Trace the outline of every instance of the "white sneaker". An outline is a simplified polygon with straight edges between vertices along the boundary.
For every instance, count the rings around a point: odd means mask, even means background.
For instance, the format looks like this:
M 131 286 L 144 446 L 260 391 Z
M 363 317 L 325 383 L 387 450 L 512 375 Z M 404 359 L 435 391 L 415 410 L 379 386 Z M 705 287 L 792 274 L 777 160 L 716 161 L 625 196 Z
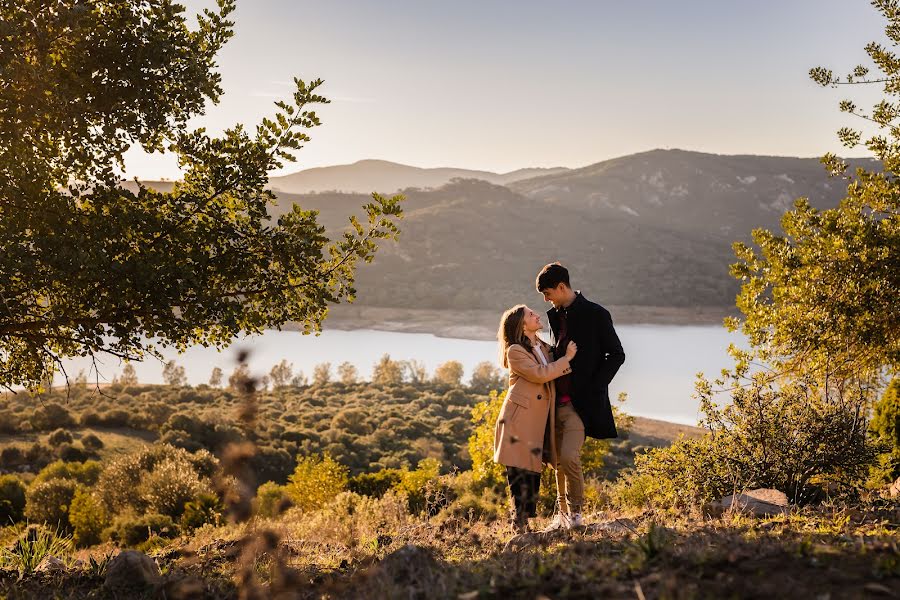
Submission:
M 559 511 L 555 513 L 552 521 L 541 531 L 546 532 L 550 532 L 562 529 L 570 529 L 569 522 L 569 518 L 567 514 Z
M 566 525 L 567 529 L 572 529 L 584 526 L 584 522 L 583 517 L 581 513 L 573 513 L 570 515 L 568 515 Z

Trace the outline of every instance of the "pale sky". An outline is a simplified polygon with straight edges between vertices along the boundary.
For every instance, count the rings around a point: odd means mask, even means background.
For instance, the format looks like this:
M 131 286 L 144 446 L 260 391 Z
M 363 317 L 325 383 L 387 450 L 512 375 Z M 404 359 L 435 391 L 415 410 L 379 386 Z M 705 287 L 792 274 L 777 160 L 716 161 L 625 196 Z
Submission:
M 836 140 L 835 130 L 855 121 L 837 111 L 837 101 L 852 90 L 824 90 L 808 80 L 808 69 L 822 64 L 842 74 L 866 59 L 863 47 L 869 41 L 884 39 L 882 18 L 865 0 L 643 0 L 621 1 L 453 0 L 332 0 L 326 1 L 238 0 L 235 35 L 218 56 L 225 94 L 197 123 L 215 133 L 239 121 L 251 127 L 273 111 L 272 101 L 291 98 L 291 77 L 326 80 L 320 92 L 333 102 L 317 110 L 324 124 L 310 132 L 312 139 L 285 172 L 375 158 L 423 167 L 459 167 L 503 172 L 525 167 L 579 166 L 654 148 L 677 148 L 715 153 L 818 156 L 828 151 L 849 155 Z M 127 174 L 147 179 L 179 176 L 174 160 L 131 152 Z M 215 3 L 207 0 L 182 0 L 191 13 Z

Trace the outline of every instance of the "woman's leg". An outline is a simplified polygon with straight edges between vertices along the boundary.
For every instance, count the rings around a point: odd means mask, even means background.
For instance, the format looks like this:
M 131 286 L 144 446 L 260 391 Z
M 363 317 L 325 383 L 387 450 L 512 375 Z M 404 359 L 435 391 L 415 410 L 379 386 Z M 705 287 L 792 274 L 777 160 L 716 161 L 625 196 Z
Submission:
M 530 493 L 529 471 L 517 467 L 507 466 L 507 478 L 514 511 L 514 520 L 516 525 L 523 527 L 527 524 L 528 515 L 527 504 Z
M 527 501 L 525 506 L 526 514 L 530 517 L 537 517 L 537 503 L 539 498 L 539 494 L 541 479 L 541 473 L 537 473 L 528 471 L 526 476 L 528 492 L 527 495 Z

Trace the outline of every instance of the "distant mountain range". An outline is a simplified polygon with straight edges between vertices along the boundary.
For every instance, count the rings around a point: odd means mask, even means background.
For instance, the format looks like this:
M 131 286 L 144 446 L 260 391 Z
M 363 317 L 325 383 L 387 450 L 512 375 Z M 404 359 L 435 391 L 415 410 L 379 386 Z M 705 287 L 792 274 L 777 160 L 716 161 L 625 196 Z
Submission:
M 287 179 L 306 190 L 305 195 L 280 191 L 272 217 L 285 213 L 293 203 L 320 211 L 320 222 L 334 234 L 347 225 L 347 217 L 369 199 L 369 192 L 403 190 L 407 197 L 399 243 L 384 243 L 372 264 L 360 266 L 357 305 L 458 310 L 480 309 L 499 310 L 521 301 L 541 306 L 534 289 L 534 277 L 543 264 L 559 259 L 570 268 L 574 286 L 599 302 L 614 305 L 684 307 L 733 305 L 739 285 L 728 273 L 734 240 L 749 241 L 752 228 L 779 229 L 780 216 L 802 195 L 818 208 L 834 207 L 845 195 L 846 181 L 830 178 L 817 158 L 727 156 L 677 150 L 656 150 L 605 161 L 579 169 L 524 170 L 504 175 L 454 169 L 419 169 L 375 160 L 327 169 L 312 169 L 272 180 L 271 188 L 285 190 Z M 877 167 L 875 160 L 851 160 L 853 166 Z M 336 193 L 327 189 L 357 190 Z
M 270 179 L 270 187 L 274 190 L 287 193 L 299 194 L 321 191 L 332 191 L 356 193 L 392 193 L 405 188 L 435 188 L 445 185 L 455 178 L 478 179 L 500 185 L 504 185 L 517 181 L 543 175 L 551 175 L 569 171 L 565 168 L 527 168 L 501 174 L 485 171 L 450 168 L 421 168 L 380 160 L 362 160 L 352 164 L 308 169 L 295 173 Z

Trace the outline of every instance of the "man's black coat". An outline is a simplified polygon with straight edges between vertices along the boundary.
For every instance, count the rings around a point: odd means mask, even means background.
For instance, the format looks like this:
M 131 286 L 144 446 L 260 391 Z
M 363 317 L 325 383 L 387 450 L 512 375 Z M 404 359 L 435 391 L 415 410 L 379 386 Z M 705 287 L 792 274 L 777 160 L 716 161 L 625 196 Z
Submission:
M 608 386 L 625 359 L 623 348 L 614 329 L 610 313 L 603 307 L 586 299 L 578 292 L 574 301 L 568 308 L 560 309 L 552 308 L 547 313 L 555 347 L 558 339 L 560 320 L 559 310 L 565 310 L 567 318 L 567 338 L 577 344 L 577 354 L 571 362 L 572 374 L 572 404 L 585 426 L 585 435 L 600 439 L 618 437 L 610 402 Z

